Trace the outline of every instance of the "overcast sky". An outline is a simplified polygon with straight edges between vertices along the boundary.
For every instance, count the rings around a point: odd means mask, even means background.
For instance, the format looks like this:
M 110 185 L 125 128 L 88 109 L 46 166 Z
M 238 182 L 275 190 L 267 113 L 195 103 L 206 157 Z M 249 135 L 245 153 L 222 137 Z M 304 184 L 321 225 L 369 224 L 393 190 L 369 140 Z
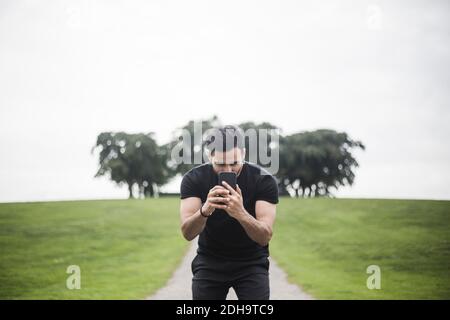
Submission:
M 37 1 L 1 0 L 0 8 L 0 202 L 42 200 L 109 198 L 127 198 L 127 189 L 118 187 L 106 179 L 94 179 L 98 160 L 89 152 L 101 131 L 154 132 L 160 144 L 166 142 L 174 129 L 193 119 L 208 118 L 216 113 L 225 123 L 269 121 L 281 127 L 285 133 L 323 128 L 344 131 L 367 146 L 367 151 L 355 153 L 359 164 L 354 185 L 340 190 L 336 195 L 346 197 L 450 199 L 450 125 L 449 85 L 450 81 L 450 1 L 220 1 Z M 174 181 L 165 189 L 178 191 L 178 181 Z

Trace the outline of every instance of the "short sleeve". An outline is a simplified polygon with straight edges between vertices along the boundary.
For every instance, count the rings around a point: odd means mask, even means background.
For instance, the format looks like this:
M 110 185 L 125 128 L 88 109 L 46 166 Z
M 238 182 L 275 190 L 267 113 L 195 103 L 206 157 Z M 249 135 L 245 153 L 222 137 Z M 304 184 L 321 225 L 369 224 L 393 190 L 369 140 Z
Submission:
M 201 198 L 200 191 L 199 187 L 197 185 L 194 180 L 189 173 L 188 173 L 183 176 L 183 177 L 180 188 L 180 198 L 183 199 L 191 197 L 196 197 Z
M 256 201 L 258 200 L 262 200 L 275 204 L 279 202 L 278 196 L 279 198 L 278 186 L 276 181 L 274 177 L 273 176 L 268 174 L 269 175 L 262 175 L 260 180 L 258 181 L 256 189 Z

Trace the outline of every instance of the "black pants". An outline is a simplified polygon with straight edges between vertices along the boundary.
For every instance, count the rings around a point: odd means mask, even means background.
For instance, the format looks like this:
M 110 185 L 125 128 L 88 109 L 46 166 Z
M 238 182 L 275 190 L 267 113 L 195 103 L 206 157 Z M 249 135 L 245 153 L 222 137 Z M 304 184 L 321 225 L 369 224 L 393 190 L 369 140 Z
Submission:
M 197 255 L 192 262 L 191 267 L 193 273 L 192 286 L 193 300 L 225 300 L 230 287 L 234 289 L 239 300 L 268 300 L 270 295 L 269 278 L 269 259 L 265 257 L 256 260 L 248 261 L 235 261 L 223 260 L 202 255 Z

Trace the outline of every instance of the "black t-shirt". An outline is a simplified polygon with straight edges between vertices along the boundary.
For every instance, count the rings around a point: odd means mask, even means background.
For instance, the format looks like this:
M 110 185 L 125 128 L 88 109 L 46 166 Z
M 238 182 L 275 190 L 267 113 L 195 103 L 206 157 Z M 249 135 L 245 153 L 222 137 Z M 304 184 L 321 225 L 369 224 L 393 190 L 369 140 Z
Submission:
M 251 260 L 269 256 L 268 244 L 263 247 L 251 239 L 237 220 L 229 216 L 227 212 L 221 209 L 216 209 L 208 219 L 205 227 L 199 237 L 199 243 L 198 254 L 221 258 L 229 260 Z M 237 178 L 237 182 L 242 192 L 244 206 L 247 212 L 255 218 L 255 205 L 257 200 L 263 200 L 274 204 L 278 204 L 278 187 L 275 178 L 262 168 L 254 164 L 245 162 L 240 174 Z M 192 197 L 196 197 L 201 199 L 203 204 L 206 200 L 209 190 L 218 184 L 218 176 L 213 169 L 212 164 L 208 163 L 196 167 L 187 172 L 183 177 L 180 189 L 180 195 L 181 199 Z

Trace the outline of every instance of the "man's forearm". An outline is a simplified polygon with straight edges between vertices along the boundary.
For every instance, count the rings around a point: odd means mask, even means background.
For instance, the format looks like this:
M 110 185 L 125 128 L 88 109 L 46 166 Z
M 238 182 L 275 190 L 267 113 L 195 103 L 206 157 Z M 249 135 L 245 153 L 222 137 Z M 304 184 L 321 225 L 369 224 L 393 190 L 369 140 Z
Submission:
M 200 210 L 197 211 L 197 212 L 184 221 L 184 222 L 181 227 L 182 232 L 184 237 L 189 241 L 193 240 L 199 233 L 201 233 L 204 228 L 206 224 L 207 218 L 201 215 Z
M 241 215 L 237 219 L 243 227 L 246 232 L 251 239 L 256 242 L 262 246 L 264 246 L 268 244 L 272 236 L 272 231 L 270 227 L 266 223 L 259 221 L 256 219 L 246 211 Z

